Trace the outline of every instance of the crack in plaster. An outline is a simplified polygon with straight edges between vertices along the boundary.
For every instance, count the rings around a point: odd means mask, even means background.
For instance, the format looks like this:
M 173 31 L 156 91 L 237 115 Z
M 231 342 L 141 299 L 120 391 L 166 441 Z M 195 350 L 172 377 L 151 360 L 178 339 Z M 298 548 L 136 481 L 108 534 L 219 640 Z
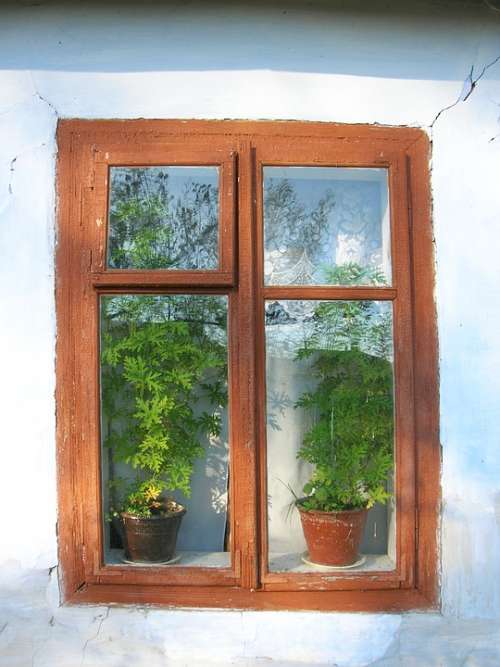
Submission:
M 461 102 L 465 102 L 470 98 L 478 83 L 484 76 L 488 70 L 500 61 L 500 55 L 495 58 L 495 59 L 483 66 L 483 67 L 479 75 L 474 78 L 474 72 L 475 66 L 472 65 L 469 73 L 465 80 L 459 95 L 453 103 L 443 108 L 438 112 L 429 126 L 432 133 L 435 124 L 442 114 L 458 105 Z
M 16 163 L 22 156 L 47 146 L 46 141 L 41 143 L 30 147 L 14 156 L 9 163 L 9 171 L 10 173 L 8 185 L 7 187 L 9 195 L 13 195 L 14 193 L 13 187 L 14 175 L 16 167 Z M 51 575 L 51 571 L 57 566 L 52 566 L 49 570 L 49 578 Z M 3 210 L 4 206 L 0 207 L 0 211 Z
M 491 143 L 497 140 L 500 136 L 500 132 L 497 133 L 497 134 L 491 137 L 488 141 L 488 143 Z M 491 100 L 492 104 L 498 108 L 500 108 L 500 104 L 493 100 Z M 498 116 L 497 120 L 497 124 L 500 125 L 500 116 Z
M 14 156 L 9 163 L 9 180 L 7 186 L 8 195 L 14 195 L 13 184 L 17 160 L 23 155 L 31 151 L 46 147 L 47 143 L 43 142 L 39 144 L 31 147 Z M 59 114 L 55 106 L 37 91 L 32 72 L 30 73 L 33 84 L 34 90 L 33 96 L 45 103 L 51 110 L 56 118 L 57 120 L 59 118 Z M 0 204 L 0 214 L 4 210 L 7 205 L 7 199 L 1 206 Z M 51 573 L 55 566 L 54 566 L 49 569 L 49 578 Z M 10 110 L 4 113 L 10 113 L 12 111 Z
M 7 627 L 8 626 L 8 622 L 5 622 L 3 626 L 0 629 L 0 634 L 2 634 Z
M 86 657 L 86 653 L 89 643 L 93 642 L 97 640 L 102 629 L 103 624 L 108 618 L 110 613 L 110 609 L 108 606 L 104 614 L 95 616 L 93 622 L 97 621 L 99 618 L 99 623 L 96 634 L 85 641 L 82 651 L 81 667 L 83 667 Z
M 58 119 L 59 115 L 59 114 L 55 106 L 37 91 L 36 90 L 35 94 L 38 98 L 46 104 L 48 105 L 48 106 L 53 112 Z
M 500 54 L 492 61 L 484 66 L 480 74 L 476 79 L 472 80 L 473 70 L 474 72 L 474 66 L 472 66 L 470 75 L 469 80 L 470 78 L 470 88 L 466 95 L 464 96 L 462 101 L 466 101 L 470 96 L 475 88 L 477 84 L 480 80 L 490 68 L 500 61 Z
M 29 75 L 33 86 L 34 94 L 39 99 L 45 103 L 52 111 L 57 118 L 59 118 L 59 113 L 55 106 L 46 98 L 38 91 L 38 85 L 37 85 L 33 71 L 29 71 Z
M 16 156 L 10 160 L 10 174 L 8 186 L 8 191 L 11 196 L 13 193 L 12 184 L 13 180 L 13 176 L 15 169 L 15 164 L 18 158 L 18 156 Z

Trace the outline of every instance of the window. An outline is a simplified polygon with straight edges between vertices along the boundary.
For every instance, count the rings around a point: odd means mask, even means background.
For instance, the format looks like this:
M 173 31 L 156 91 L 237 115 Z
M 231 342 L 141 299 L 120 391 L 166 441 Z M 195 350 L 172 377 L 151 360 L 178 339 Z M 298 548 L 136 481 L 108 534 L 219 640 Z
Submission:
M 436 565 L 439 456 L 437 421 L 437 371 L 427 138 L 420 130 L 294 122 L 172 121 L 60 121 L 59 130 L 57 288 L 57 382 L 59 511 L 58 528 L 63 595 L 67 602 L 138 603 L 256 609 L 389 610 L 434 607 L 437 602 Z M 363 473 L 351 483 L 350 496 L 371 500 L 359 557 L 352 567 L 318 564 L 307 551 L 293 497 L 317 493 L 324 480 L 313 475 L 323 440 L 336 443 L 335 469 L 368 459 L 379 477 L 370 488 Z M 169 505 L 172 515 L 183 514 L 175 546 L 168 552 L 131 556 L 133 537 L 125 533 L 121 511 L 140 519 L 146 497 Z M 325 488 L 333 509 L 338 500 Z

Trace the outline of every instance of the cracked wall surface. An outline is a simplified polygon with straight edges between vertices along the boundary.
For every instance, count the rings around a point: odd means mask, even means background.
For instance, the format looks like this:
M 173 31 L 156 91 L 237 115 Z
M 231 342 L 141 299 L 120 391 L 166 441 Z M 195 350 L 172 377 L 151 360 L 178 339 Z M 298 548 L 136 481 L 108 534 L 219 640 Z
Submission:
M 450 3 L 421 2 L 346 9 L 341 3 L 271 5 L 158 3 L 113 7 L 108 4 L 21 3 L 0 8 L 0 273 L 2 394 L 0 496 L 4 509 L 0 556 L 0 667 L 55 667 L 258 664 L 363 666 L 464 665 L 468 667 L 500 665 L 500 476 L 498 400 L 500 393 L 499 191 L 500 133 L 500 14 L 479 3 L 459 10 Z M 54 289 L 56 123 L 62 117 L 109 118 L 243 118 L 296 119 L 425 127 L 433 141 L 432 178 L 436 259 L 436 297 L 440 346 L 442 473 L 441 573 L 443 614 L 344 614 L 223 612 L 94 607 L 60 608 L 57 590 L 54 383 L 55 312 Z
M 265 666 L 284 667 L 304 666 L 339 667 L 367 666 L 374 667 L 498 667 L 500 652 L 500 627 L 497 620 L 447 618 L 436 614 L 406 614 L 401 616 L 385 614 L 332 614 L 257 612 L 175 611 L 132 607 L 59 607 L 56 571 L 47 577 L 47 571 L 30 571 L 12 566 L 3 568 L 0 580 L 2 588 L 2 617 L 9 619 L 0 623 L 0 667 L 34 666 L 39 667 L 130 667 L 180 667 L 233 665 L 237 667 Z

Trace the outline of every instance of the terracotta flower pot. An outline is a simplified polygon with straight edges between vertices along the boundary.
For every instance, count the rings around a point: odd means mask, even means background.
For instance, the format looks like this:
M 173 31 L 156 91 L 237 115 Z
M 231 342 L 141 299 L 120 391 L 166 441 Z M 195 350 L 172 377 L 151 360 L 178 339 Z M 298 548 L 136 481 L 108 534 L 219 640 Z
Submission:
M 163 515 L 157 515 L 150 517 L 139 517 L 126 513 L 122 513 L 124 546 L 126 559 L 137 563 L 162 563 L 173 559 L 175 555 L 177 536 L 183 516 L 187 511 L 182 506 L 178 511 Z
M 320 565 L 335 566 L 348 566 L 359 560 L 359 549 L 365 526 L 368 510 L 362 509 L 329 512 L 316 510 L 305 510 L 298 504 L 303 530 L 309 553 L 309 560 Z

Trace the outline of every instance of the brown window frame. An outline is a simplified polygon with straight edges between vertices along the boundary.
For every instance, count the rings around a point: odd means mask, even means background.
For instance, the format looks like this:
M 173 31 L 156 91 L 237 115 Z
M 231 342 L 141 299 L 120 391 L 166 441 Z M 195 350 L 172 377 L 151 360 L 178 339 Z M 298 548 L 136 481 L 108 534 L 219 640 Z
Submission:
M 57 341 L 57 389 L 58 531 L 62 597 L 66 603 L 128 603 L 251 609 L 296 609 L 381 611 L 436 608 L 438 601 L 437 568 L 437 538 L 440 464 L 438 426 L 437 343 L 433 294 L 434 274 L 428 162 L 430 147 L 425 133 L 417 129 L 301 122 L 187 121 L 98 121 L 62 120 L 58 127 L 58 238 L 56 263 Z M 267 571 L 266 526 L 266 433 L 262 406 L 265 388 L 263 303 L 266 298 L 382 299 L 394 302 L 396 402 L 396 440 L 397 566 L 392 572 L 293 575 Z M 231 568 L 218 570 L 175 566 L 138 571 L 126 566 L 106 566 L 102 559 L 98 362 L 98 299 L 100 294 L 139 293 L 228 294 L 229 316 L 231 480 Z M 385 167 L 389 170 L 393 280 L 391 287 L 263 287 L 262 167 L 269 165 Z M 159 165 L 163 164 L 221 165 L 219 269 L 208 271 L 153 271 L 105 269 L 108 165 Z

